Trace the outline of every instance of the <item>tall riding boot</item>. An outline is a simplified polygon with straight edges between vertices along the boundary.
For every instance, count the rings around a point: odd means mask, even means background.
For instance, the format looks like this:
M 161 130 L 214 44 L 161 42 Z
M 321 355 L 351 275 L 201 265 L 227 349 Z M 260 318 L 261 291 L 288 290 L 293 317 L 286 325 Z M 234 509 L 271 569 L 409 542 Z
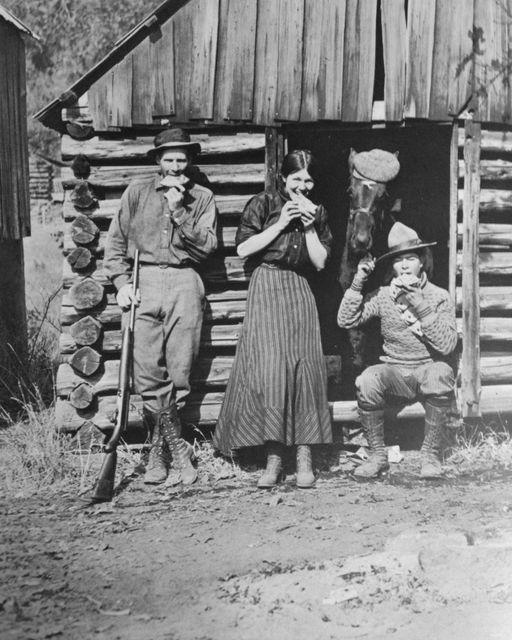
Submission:
M 359 411 L 361 424 L 369 445 L 370 453 L 368 459 L 356 468 L 353 475 L 360 478 L 374 478 L 379 477 L 380 473 L 389 469 L 388 457 L 384 441 L 384 410 L 375 410 L 371 411 L 360 409 Z
M 173 404 L 159 413 L 159 422 L 163 436 L 169 447 L 173 460 L 174 465 L 179 472 L 181 481 L 184 485 L 188 485 L 192 484 L 196 481 L 198 476 L 196 470 L 192 464 L 191 459 L 193 455 L 193 448 L 181 438 L 181 422 L 177 412 L 177 406 Z
M 296 455 L 296 484 L 298 488 L 311 488 L 316 480 L 313 472 L 311 447 L 308 445 L 298 445 Z
M 149 484 L 161 484 L 166 480 L 168 471 L 168 451 L 160 427 L 158 419 L 154 426 L 151 443 L 151 447 L 144 477 L 144 483 Z
M 268 442 L 266 447 L 267 455 L 266 469 L 265 470 L 258 481 L 257 486 L 260 488 L 273 488 L 277 483 L 281 474 L 282 468 L 282 445 L 278 442 Z
M 424 440 L 421 449 L 421 464 L 420 477 L 427 479 L 434 479 L 442 476 L 442 467 L 440 457 L 441 440 L 443 428 L 446 422 L 447 410 L 449 405 L 441 404 L 435 404 L 428 400 L 425 403 L 425 431 Z

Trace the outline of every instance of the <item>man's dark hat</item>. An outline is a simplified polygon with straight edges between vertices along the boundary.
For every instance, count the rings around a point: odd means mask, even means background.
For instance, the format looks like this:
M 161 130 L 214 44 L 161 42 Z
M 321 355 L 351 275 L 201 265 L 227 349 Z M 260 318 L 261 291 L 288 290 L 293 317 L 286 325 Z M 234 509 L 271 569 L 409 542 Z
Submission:
M 389 251 L 378 258 L 375 262 L 379 262 L 383 260 L 400 254 L 409 252 L 436 245 L 436 242 L 423 242 L 419 237 L 415 230 L 399 222 L 395 222 L 390 231 L 388 237 L 388 245 Z
M 202 150 L 199 144 L 191 141 L 189 133 L 179 128 L 172 128 L 161 131 L 154 139 L 154 148 L 149 150 L 147 153 L 148 157 L 154 158 L 156 153 L 167 149 L 180 148 L 189 148 L 192 153 L 198 153 Z

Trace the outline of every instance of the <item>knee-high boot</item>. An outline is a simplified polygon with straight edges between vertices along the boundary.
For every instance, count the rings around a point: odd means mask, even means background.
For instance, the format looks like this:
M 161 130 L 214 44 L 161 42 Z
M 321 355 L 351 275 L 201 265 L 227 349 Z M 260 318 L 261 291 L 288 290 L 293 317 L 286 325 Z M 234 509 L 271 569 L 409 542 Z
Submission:
M 427 399 L 424 404 L 425 408 L 425 432 L 424 439 L 421 450 L 421 464 L 420 477 L 427 479 L 432 478 L 436 478 L 442 475 L 442 467 L 440 457 L 441 441 L 443 429 L 446 422 L 447 410 L 450 405 L 446 403 L 434 403 Z
M 176 404 L 173 404 L 159 413 L 159 422 L 162 434 L 169 447 L 173 460 L 174 465 L 179 472 L 181 481 L 185 485 L 189 485 L 194 483 L 197 479 L 197 472 L 192 464 L 191 460 L 193 452 L 192 447 L 181 438 L 181 422 L 177 410 Z
M 356 468 L 354 472 L 354 476 L 362 478 L 376 478 L 382 472 L 389 468 L 387 453 L 384 440 L 384 410 L 375 410 L 371 411 L 359 409 L 360 419 L 363 430 L 368 442 L 370 453 L 368 459 Z

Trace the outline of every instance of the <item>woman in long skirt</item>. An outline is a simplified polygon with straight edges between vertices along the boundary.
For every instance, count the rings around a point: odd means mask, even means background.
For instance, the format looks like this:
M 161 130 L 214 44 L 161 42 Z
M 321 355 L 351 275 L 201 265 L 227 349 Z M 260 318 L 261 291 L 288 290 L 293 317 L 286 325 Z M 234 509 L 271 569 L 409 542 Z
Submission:
M 308 281 L 309 274 L 323 269 L 330 252 L 331 236 L 324 207 L 313 203 L 308 197 L 314 186 L 316 162 L 308 150 L 297 150 L 288 154 L 283 161 L 277 189 L 257 194 L 246 204 L 236 238 L 238 255 L 245 258 L 252 256 L 257 265 L 249 285 L 246 314 L 230 378 L 214 436 L 214 445 L 226 455 L 234 449 L 266 444 L 267 466 L 258 483 L 259 488 L 269 488 L 277 483 L 281 474 L 283 447 L 297 445 L 297 486 L 305 488 L 313 486 L 314 478 L 310 445 L 332 442 L 331 422 L 328 405 L 326 368 L 322 349 L 317 309 Z

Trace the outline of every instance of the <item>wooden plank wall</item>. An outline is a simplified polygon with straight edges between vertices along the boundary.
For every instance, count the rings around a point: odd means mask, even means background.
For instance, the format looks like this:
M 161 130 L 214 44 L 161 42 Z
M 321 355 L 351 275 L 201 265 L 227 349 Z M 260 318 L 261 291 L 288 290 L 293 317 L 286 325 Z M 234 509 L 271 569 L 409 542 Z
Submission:
M 25 60 L 25 46 L 19 31 L 4 20 L 0 20 L 0 190 L 0 240 L 18 240 L 30 234 L 29 169 L 27 129 Z
M 465 336 L 465 355 L 462 360 L 462 410 L 467 417 L 486 412 L 488 399 L 494 397 L 497 410 L 511 411 L 512 397 L 508 386 L 512 381 L 512 289 L 510 285 L 512 272 L 512 173 L 512 133 L 504 131 L 481 130 L 479 163 L 477 157 L 478 131 L 465 131 L 464 127 L 459 127 L 459 193 L 457 275 L 457 305 L 459 329 L 462 335 L 464 324 L 467 328 Z M 478 189 L 478 181 L 480 185 L 479 201 L 476 205 L 477 217 L 472 225 L 470 219 L 476 210 L 469 199 Z M 479 280 L 478 295 L 472 293 Z M 476 259 L 471 260 L 471 255 L 476 252 Z

